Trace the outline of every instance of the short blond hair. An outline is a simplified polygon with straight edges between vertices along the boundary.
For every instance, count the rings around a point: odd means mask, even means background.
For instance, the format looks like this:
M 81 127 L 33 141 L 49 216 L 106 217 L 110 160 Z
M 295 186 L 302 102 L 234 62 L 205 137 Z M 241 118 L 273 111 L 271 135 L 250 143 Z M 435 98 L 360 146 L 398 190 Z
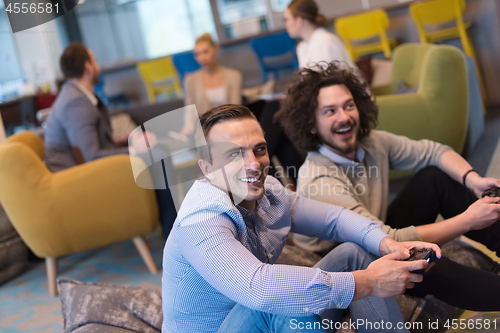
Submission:
M 209 33 L 205 33 L 196 39 L 195 44 L 197 44 L 201 42 L 206 42 L 210 44 L 211 46 L 215 46 L 217 45 L 213 40 L 210 34 Z

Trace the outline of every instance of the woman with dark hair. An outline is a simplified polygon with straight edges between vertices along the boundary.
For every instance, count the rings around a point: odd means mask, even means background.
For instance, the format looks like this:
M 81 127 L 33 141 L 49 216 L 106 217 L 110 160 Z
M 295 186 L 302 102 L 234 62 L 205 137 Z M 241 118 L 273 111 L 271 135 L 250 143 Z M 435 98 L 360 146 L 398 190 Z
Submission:
M 285 23 L 286 29 L 291 38 L 299 38 L 303 40 L 297 45 L 297 55 L 300 68 L 308 67 L 309 64 L 323 61 L 330 62 L 336 60 L 347 66 L 356 68 L 350 57 L 344 44 L 337 36 L 325 29 L 328 24 L 328 20 L 320 12 L 314 0 L 293 0 L 284 13 Z

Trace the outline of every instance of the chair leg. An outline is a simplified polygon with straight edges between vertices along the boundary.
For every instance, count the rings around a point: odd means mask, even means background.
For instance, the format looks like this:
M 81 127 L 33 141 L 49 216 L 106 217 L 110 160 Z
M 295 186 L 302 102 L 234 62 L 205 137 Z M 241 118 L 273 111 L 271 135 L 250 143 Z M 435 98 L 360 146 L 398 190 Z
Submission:
M 138 236 L 138 237 L 133 238 L 133 242 L 145 263 L 147 267 L 152 274 L 157 274 L 158 270 L 148 246 L 142 236 Z
M 54 297 L 58 295 L 57 289 L 57 285 L 56 281 L 57 275 L 57 258 L 53 257 L 47 257 L 45 260 L 47 273 L 48 285 L 49 293 L 50 297 Z

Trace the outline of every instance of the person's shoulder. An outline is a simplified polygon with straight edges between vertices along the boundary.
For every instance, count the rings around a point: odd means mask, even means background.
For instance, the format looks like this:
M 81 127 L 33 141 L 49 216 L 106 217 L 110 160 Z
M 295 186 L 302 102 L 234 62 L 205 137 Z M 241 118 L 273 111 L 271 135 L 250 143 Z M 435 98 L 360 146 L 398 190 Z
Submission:
M 194 80 L 196 80 L 201 75 L 202 71 L 203 70 L 199 69 L 197 70 L 186 74 L 184 79 L 186 83 L 191 82 Z
M 365 149 L 368 148 L 368 149 L 373 148 L 379 149 L 383 148 L 387 150 L 395 141 L 401 140 L 401 136 L 385 131 L 381 130 L 371 130 L 370 134 L 366 137 L 361 140 L 360 143 Z
M 237 210 L 227 194 L 221 190 L 212 185 L 206 180 L 196 180 L 186 195 L 179 210 L 178 215 L 179 224 L 182 225 L 190 224 L 213 218 L 219 215 L 226 215 L 233 218 L 238 214 Z
M 291 192 L 287 187 L 283 186 L 279 180 L 272 176 L 268 175 L 265 180 L 264 185 L 264 196 L 265 198 L 263 202 L 266 202 L 274 206 L 280 206 L 284 204 L 287 205 L 289 202 L 289 196 L 295 192 Z
M 315 43 L 329 46 L 340 47 L 345 47 L 343 42 L 342 41 L 338 36 L 324 28 L 317 28 L 317 33 L 315 37 Z
M 225 67 L 223 67 L 224 72 L 227 77 L 236 78 L 242 78 L 242 74 L 239 70 L 231 68 Z
M 314 39 L 317 41 L 322 41 L 324 42 L 333 40 L 337 40 L 338 38 L 336 35 L 324 28 L 320 28 L 322 27 L 318 28 L 317 28 L 314 33 Z
M 272 176 L 268 175 L 267 175 L 265 180 L 264 183 L 264 187 L 265 189 L 278 188 L 282 188 L 283 186 L 279 180 Z
M 316 151 L 312 151 L 308 153 L 304 162 L 301 166 L 298 171 L 297 178 L 297 188 L 301 188 L 301 187 L 314 181 L 315 176 L 320 173 L 322 169 L 326 169 L 326 167 L 322 161 L 323 155 Z
M 79 107 L 78 113 L 82 111 L 79 109 L 86 109 L 90 110 L 95 108 L 90 101 L 88 97 L 83 94 L 75 85 L 67 82 L 62 86 L 58 95 L 51 108 L 52 109 L 51 114 L 54 113 L 55 115 L 60 114 L 70 114 L 75 110 L 75 106 Z
M 65 103 L 68 101 L 79 98 L 80 97 L 84 97 L 83 93 L 73 84 L 70 82 L 65 82 L 61 87 L 61 88 L 53 105 L 56 106 L 59 104 Z

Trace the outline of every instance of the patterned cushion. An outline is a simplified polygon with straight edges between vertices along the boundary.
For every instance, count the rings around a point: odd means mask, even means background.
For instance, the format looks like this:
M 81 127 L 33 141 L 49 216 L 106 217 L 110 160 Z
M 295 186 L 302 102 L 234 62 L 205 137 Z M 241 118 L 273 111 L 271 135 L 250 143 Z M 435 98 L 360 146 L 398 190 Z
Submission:
M 28 268 L 28 249 L 15 230 L 2 206 L 0 204 L 0 285 L 21 274 Z
M 157 291 L 137 287 L 123 286 L 115 286 L 107 284 L 93 283 L 85 283 L 66 278 L 59 278 L 57 282 L 62 305 L 62 310 L 65 332 L 81 333 L 92 332 L 116 332 L 122 333 L 129 332 L 158 333 L 161 329 L 162 320 L 161 293 Z

